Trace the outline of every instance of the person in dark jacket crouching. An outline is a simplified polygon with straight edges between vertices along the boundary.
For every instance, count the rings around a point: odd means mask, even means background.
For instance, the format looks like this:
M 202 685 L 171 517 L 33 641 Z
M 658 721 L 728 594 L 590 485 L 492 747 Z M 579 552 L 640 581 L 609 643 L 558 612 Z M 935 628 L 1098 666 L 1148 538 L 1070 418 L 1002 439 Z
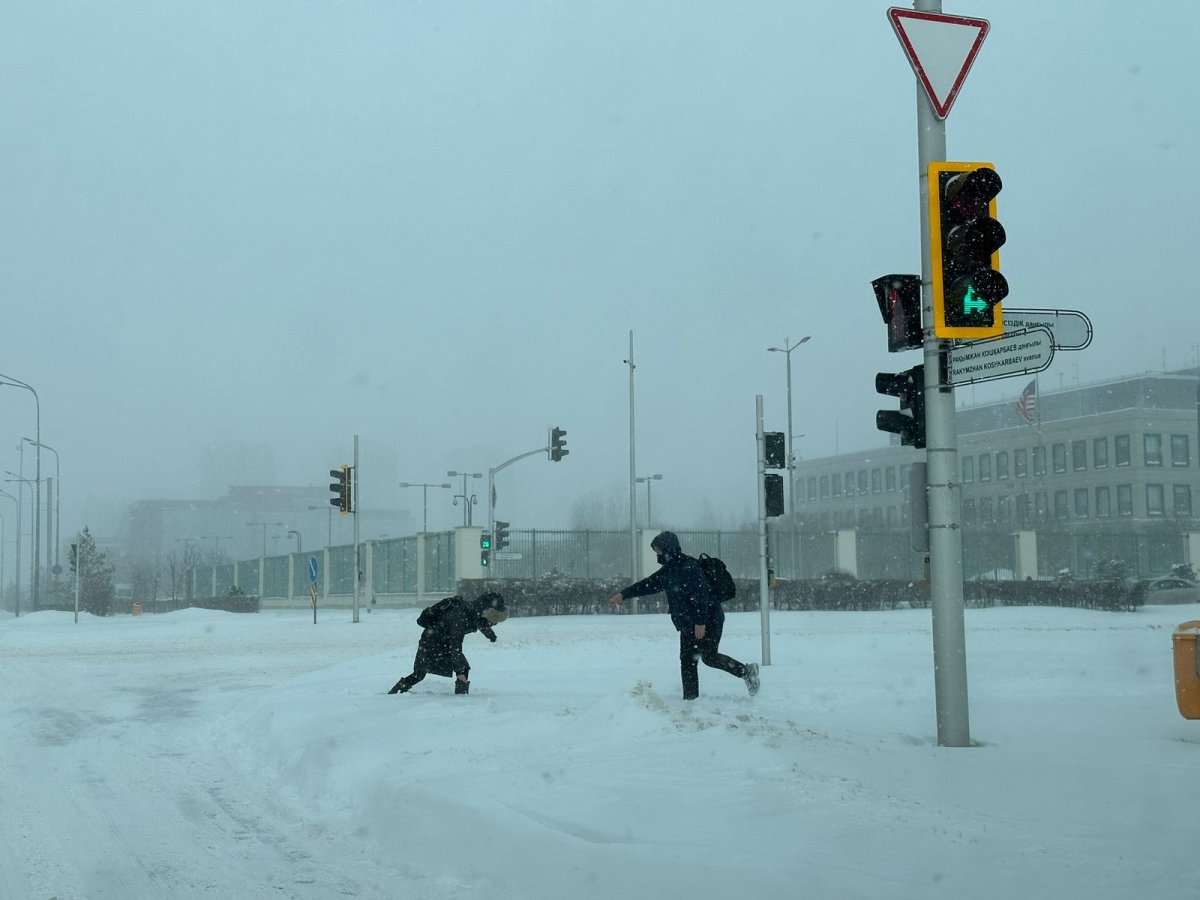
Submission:
M 467 601 L 460 596 L 446 598 L 423 610 L 416 622 L 425 629 L 419 640 L 412 673 L 399 680 L 390 690 L 390 694 L 407 692 L 430 673 L 455 679 L 455 694 L 468 694 L 470 666 L 461 648 L 466 635 L 478 631 L 492 642 L 497 640 L 493 627 L 508 618 L 503 596 L 495 592 L 487 592 L 475 600 Z
M 625 598 L 643 596 L 666 592 L 671 621 L 679 633 L 682 688 L 685 701 L 699 697 L 698 661 L 742 678 L 752 696 L 757 693 L 759 686 L 759 666 L 755 663 L 744 664 L 718 651 L 723 629 L 724 614 L 720 601 L 714 596 L 697 560 L 683 553 L 677 535 L 665 530 L 655 537 L 651 544 L 661 568 L 646 578 L 625 588 L 609 600 L 614 605 L 620 605 Z

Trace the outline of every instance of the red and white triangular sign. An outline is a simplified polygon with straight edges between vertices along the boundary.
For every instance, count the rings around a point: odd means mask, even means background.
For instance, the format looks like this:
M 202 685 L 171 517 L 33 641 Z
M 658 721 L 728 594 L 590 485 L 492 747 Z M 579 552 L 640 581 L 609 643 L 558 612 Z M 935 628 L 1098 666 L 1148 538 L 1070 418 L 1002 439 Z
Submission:
M 888 16 L 918 78 L 928 96 L 938 118 L 945 119 L 990 28 L 989 22 L 984 19 L 910 10 L 893 7 L 888 10 Z

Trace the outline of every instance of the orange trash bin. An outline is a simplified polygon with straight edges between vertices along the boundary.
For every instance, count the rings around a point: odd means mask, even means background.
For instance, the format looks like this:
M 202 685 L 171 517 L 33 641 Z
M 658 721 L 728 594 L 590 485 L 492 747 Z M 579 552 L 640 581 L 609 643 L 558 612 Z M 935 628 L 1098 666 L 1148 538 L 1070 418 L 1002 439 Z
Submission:
M 1173 634 L 1174 667 L 1177 703 L 1181 715 L 1188 719 L 1200 719 L 1200 646 L 1197 641 L 1200 636 L 1200 620 L 1181 623 Z
M 137 616 L 141 615 L 143 611 L 143 605 L 140 603 L 134 603 L 132 606 L 132 615 Z

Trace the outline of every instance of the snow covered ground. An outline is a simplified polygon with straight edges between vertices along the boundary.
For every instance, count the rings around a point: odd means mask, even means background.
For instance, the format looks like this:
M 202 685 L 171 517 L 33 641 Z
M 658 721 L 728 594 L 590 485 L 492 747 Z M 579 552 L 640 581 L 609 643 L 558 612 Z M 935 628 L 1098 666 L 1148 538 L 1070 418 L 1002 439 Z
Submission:
M 414 611 L 375 611 L 354 624 L 346 611 L 284 611 L 247 615 L 191 610 L 165 615 L 102 619 L 47 612 L 0 620 L 0 900 L 447 898 L 549 900 L 568 898 L 1088 898 L 1188 898 L 1200 897 L 1200 723 L 1181 719 L 1174 703 L 1171 632 L 1200 608 L 1176 606 L 1121 613 L 1025 608 L 972 609 L 966 613 L 973 749 L 936 747 L 929 611 L 772 614 L 772 657 L 756 699 L 733 677 L 701 667 L 701 699 L 686 705 L 680 698 L 674 634 L 665 615 L 509 619 L 495 645 L 471 635 L 472 694 L 454 697 L 449 680 L 430 676 L 409 695 L 384 694 L 408 670 L 418 634 Z M 759 659 L 758 614 L 734 614 L 728 619 L 723 649 L 741 659 Z

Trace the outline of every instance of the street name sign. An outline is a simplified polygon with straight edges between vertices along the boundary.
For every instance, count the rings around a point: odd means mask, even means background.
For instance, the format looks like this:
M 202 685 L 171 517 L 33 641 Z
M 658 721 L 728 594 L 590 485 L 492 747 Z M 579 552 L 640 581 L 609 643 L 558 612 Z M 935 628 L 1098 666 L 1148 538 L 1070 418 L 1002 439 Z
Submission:
M 915 73 L 939 119 L 945 119 L 954 103 L 979 50 L 990 28 L 990 23 L 984 19 L 892 7 L 887 12 L 890 21 Z
M 1053 338 L 1048 328 L 1034 327 L 992 338 L 955 345 L 949 350 L 946 379 L 949 384 L 957 386 L 976 383 L 1042 371 L 1050 365 L 1054 355 Z
M 523 554 L 521 552 L 511 551 L 496 551 L 493 555 L 496 560 L 519 560 L 523 558 Z
M 1052 334 L 1053 346 L 1055 350 L 1082 350 L 1091 343 L 1093 332 L 1092 323 L 1084 313 L 1072 310 L 1032 309 L 1011 309 L 1005 306 L 1003 310 L 1005 332 L 1016 331 L 1037 327 L 1047 328 Z

